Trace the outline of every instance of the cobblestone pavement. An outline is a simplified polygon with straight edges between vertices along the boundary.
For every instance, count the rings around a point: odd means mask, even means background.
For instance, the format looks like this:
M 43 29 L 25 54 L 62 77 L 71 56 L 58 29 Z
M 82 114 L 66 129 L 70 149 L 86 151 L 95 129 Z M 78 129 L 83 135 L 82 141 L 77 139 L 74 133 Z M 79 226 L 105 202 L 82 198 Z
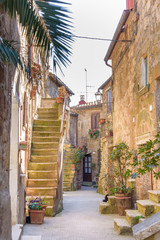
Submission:
M 104 197 L 101 195 L 96 193 L 95 189 L 88 187 L 83 187 L 82 190 L 77 191 L 73 192 L 65 192 L 64 197 L 64 210 L 54 218 L 49 218 L 45 217 L 44 223 L 42 225 L 28 224 L 25 225 L 23 232 L 22 240 L 40 240 L 38 239 L 45 240 L 105 240 L 131 240 L 134 238 L 130 236 L 118 236 L 113 227 L 113 219 L 117 217 L 117 215 L 101 215 L 99 212 L 99 203 Z

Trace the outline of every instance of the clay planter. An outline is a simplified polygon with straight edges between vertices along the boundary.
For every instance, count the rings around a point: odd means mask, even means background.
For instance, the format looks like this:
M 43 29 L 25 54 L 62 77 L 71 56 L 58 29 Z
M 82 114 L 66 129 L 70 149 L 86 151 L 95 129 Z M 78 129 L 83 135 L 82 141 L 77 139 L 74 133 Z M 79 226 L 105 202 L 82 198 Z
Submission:
M 115 194 L 117 206 L 119 215 L 121 216 L 125 216 L 125 210 L 127 209 L 131 209 L 131 194 L 117 194 L 119 193 Z
M 57 103 L 63 103 L 64 102 L 64 98 L 60 97 L 56 97 Z
M 40 210 L 34 210 L 30 209 L 29 211 L 30 219 L 30 223 L 35 224 L 42 224 L 44 220 L 45 210 L 46 209 Z

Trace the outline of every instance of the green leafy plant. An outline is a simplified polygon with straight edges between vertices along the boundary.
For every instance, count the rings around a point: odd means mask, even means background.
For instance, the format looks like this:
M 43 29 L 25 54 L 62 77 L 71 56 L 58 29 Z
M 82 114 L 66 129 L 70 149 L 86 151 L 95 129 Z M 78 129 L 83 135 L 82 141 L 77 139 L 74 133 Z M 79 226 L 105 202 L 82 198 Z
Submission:
M 132 188 L 128 188 L 127 185 L 127 180 L 131 175 L 132 172 L 131 171 L 129 168 L 131 165 L 132 156 L 132 152 L 130 151 L 128 146 L 123 142 L 118 145 L 115 146 L 109 156 L 110 164 L 110 169 L 112 169 L 112 177 L 114 185 L 114 186 L 110 188 L 110 190 L 113 194 L 116 193 L 124 193 L 122 194 L 130 193 L 132 190 Z
M 96 168 L 96 163 L 91 162 L 93 163 L 91 163 L 91 168 L 94 169 Z
M 134 217 L 134 218 L 137 224 L 139 223 L 139 219 L 144 218 L 144 216 L 138 216 Z
M 80 163 L 83 159 L 84 155 L 84 151 L 79 148 L 74 148 L 75 153 L 74 156 L 72 163 L 75 164 L 76 168 L 79 162 Z
M 153 176 L 157 179 L 160 178 L 160 171 L 157 170 L 158 165 L 159 167 L 160 155 L 160 146 L 159 148 L 160 140 L 160 131 L 154 138 L 153 140 L 148 140 L 143 146 L 139 147 L 137 157 L 134 161 L 132 166 L 135 168 L 135 173 L 134 173 L 131 175 L 135 178 L 138 176 L 143 175 L 147 172 L 153 172 Z
M 90 136 L 90 138 L 92 138 L 97 139 L 99 136 L 99 130 L 95 129 L 89 129 L 89 132 L 88 132 Z

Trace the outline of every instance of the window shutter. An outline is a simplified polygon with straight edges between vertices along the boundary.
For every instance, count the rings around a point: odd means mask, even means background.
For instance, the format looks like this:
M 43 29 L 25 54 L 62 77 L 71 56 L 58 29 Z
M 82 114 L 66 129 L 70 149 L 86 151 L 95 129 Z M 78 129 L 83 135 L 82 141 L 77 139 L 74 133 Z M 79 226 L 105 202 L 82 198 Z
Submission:
M 94 129 L 95 127 L 95 114 L 92 114 L 91 117 L 91 128 Z
M 96 128 L 99 128 L 99 123 L 100 117 L 100 113 L 99 113 L 97 114 L 96 115 Z
M 145 62 L 144 58 L 142 58 L 141 63 L 141 87 L 144 87 L 146 84 L 146 69 Z

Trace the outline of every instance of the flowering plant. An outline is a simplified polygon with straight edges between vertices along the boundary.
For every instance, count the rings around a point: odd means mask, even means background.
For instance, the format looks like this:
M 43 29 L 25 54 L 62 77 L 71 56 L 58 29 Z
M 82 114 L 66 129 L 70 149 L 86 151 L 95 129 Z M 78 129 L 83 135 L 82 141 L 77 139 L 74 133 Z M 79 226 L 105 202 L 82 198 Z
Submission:
M 95 138 L 96 140 L 99 136 L 99 130 L 93 129 L 89 129 L 89 132 L 88 132 L 90 136 L 90 138 Z
M 29 209 L 36 210 L 41 210 L 46 208 L 46 202 L 43 202 L 43 200 L 41 198 L 37 197 L 35 199 L 31 199 L 28 205 Z

